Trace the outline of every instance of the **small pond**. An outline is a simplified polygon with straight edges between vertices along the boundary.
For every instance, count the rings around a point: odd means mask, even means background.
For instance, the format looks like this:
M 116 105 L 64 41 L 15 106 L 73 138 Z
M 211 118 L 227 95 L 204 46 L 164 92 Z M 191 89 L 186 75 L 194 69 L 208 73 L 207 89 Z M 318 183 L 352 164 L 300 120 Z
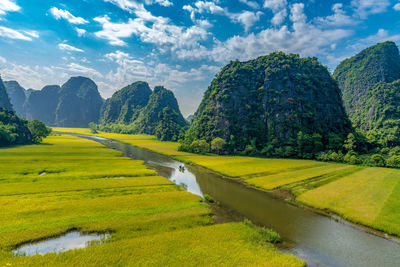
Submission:
M 58 237 L 27 244 L 21 246 L 13 251 L 15 256 L 32 256 L 38 254 L 44 254 L 52 252 L 63 252 L 68 250 L 84 248 L 96 242 L 101 243 L 111 236 L 108 234 L 91 234 L 74 231 L 63 235 Z

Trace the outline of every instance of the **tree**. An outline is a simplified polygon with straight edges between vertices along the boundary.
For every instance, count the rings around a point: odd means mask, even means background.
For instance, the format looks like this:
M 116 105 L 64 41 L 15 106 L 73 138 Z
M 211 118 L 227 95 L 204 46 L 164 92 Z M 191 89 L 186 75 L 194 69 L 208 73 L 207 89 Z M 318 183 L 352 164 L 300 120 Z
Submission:
M 96 134 L 98 133 L 97 129 L 97 125 L 93 122 L 90 122 L 88 125 L 90 129 L 91 133 Z
M 33 142 L 38 143 L 40 143 L 41 142 L 43 138 L 47 137 L 51 132 L 51 129 L 44 124 L 44 123 L 40 121 L 35 119 L 36 120 L 29 121 L 28 126 L 28 128 L 32 135 L 32 138 Z
M 192 142 L 191 146 L 191 150 L 195 153 L 206 153 L 210 152 L 210 145 L 204 140 L 196 140 Z
M 223 139 L 219 137 L 217 137 L 213 139 L 211 143 L 211 150 L 217 153 L 217 154 L 221 154 L 224 150 L 226 145 L 226 141 Z
M 400 168 L 400 156 L 397 156 L 395 155 L 391 157 L 387 160 L 387 164 L 389 167 Z
M 345 150 L 349 152 L 357 150 L 356 149 L 356 139 L 353 133 L 349 133 L 346 140 L 345 141 L 344 145 L 343 146 Z
M 386 164 L 385 159 L 382 155 L 378 154 L 375 154 L 371 156 L 369 160 L 369 163 L 374 166 L 384 167 Z

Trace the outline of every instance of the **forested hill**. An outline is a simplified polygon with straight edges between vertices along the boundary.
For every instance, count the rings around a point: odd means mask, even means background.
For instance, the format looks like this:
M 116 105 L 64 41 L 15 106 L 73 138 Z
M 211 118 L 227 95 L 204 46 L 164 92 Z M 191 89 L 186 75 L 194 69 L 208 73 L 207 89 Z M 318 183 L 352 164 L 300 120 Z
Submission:
M 61 87 L 57 85 L 51 85 L 45 86 L 41 91 L 32 91 L 24 103 L 24 110 L 25 114 L 28 119 L 38 119 L 43 121 L 48 125 L 72 127 L 87 127 L 89 122 L 98 122 L 100 117 L 100 111 L 103 104 L 103 100 L 100 95 L 96 84 L 91 79 L 84 77 L 72 77 L 63 85 Z
M 370 141 L 379 143 L 380 145 L 392 147 L 400 144 L 400 88 L 399 84 L 400 74 L 400 57 L 398 48 L 394 42 L 385 42 L 370 47 L 362 51 L 356 55 L 342 62 L 335 71 L 333 76 L 338 82 L 343 94 L 343 99 L 348 113 L 351 120 L 354 125 L 362 130 L 366 131 Z
M 17 81 L 5 81 L 4 84 L 5 87 L 8 95 L 9 95 L 10 100 L 13 107 L 18 116 L 25 117 L 25 114 L 23 106 L 25 102 L 26 99 L 25 90 L 23 87 L 21 87 Z
M 104 123 L 122 123 L 127 124 L 132 122 L 136 120 L 141 110 L 148 102 L 152 91 L 149 86 L 148 83 L 144 82 L 138 81 L 119 90 L 113 94 L 111 98 L 106 101 L 102 121 Z
M 187 124 L 181 113 L 176 99 L 173 92 L 161 86 L 156 86 L 152 92 L 147 82 L 139 81 L 125 87 L 113 94 L 111 98 L 107 100 L 103 109 L 102 124 L 99 126 L 102 131 L 127 133 L 156 135 L 159 140 L 172 140 L 176 141 L 184 136 L 184 130 Z
M 9 111 L 13 111 L 13 108 L 8 95 L 5 87 L 1 78 L 0 76 L 0 109 L 5 109 Z
M 316 58 L 301 58 L 297 55 L 289 55 L 279 52 L 245 62 L 234 61 L 224 67 L 208 88 L 200 105 L 194 116 L 191 126 L 186 135 L 185 143 L 188 144 L 197 139 L 204 139 L 209 142 L 218 136 L 227 142 L 227 148 L 232 152 L 246 150 L 256 150 L 268 155 L 311 157 L 320 151 L 328 149 L 337 150 L 342 148 L 343 141 L 352 129 L 343 106 L 339 89 L 336 82 L 332 79 L 327 69 L 318 62 Z

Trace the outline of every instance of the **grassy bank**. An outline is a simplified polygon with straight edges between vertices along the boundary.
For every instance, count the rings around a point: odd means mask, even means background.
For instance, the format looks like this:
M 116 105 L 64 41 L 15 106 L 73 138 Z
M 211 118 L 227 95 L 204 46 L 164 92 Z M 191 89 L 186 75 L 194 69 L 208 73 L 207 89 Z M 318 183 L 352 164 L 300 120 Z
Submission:
M 296 200 L 304 204 L 336 213 L 351 221 L 365 225 L 395 235 L 400 235 L 400 170 L 396 169 L 379 168 L 313 161 L 309 160 L 275 159 L 258 158 L 238 156 L 218 156 L 214 155 L 206 156 L 177 151 L 178 143 L 157 141 L 151 136 L 113 134 L 109 133 L 100 133 L 104 137 L 116 139 L 161 153 L 173 156 L 183 161 L 194 163 L 232 178 L 241 179 L 248 184 L 265 190 L 282 189 L 289 189 L 296 196 Z M 54 130 L 73 132 L 85 134 L 90 134 L 89 129 L 65 129 L 58 128 Z
M 155 172 L 147 168 L 142 161 L 137 161 L 122 157 L 121 153 L 107 148 L 93 141 L 75 137 L 62 135 L 46 137 L 43 144 L 0 149 L 0 184 L 0 266 L 175 266 L 179 265 L 196 266 L 228 265 L 301 266 L 305 263 L 293 256 L 283 254 L 265 240 L 265 236 L 257 230 L 242 223 L 232 223 L 220 225 L 213 225 L 209 208 L 199 197 L 186 192 L 165 178 L 157 176 Z M 112 237 L 103 244 L 57 254 L 53 253 L 28 257 L 13 257 L 12 250 L 21 244 L 62 234 L 74 229 L 84 232 L 112 233 Z

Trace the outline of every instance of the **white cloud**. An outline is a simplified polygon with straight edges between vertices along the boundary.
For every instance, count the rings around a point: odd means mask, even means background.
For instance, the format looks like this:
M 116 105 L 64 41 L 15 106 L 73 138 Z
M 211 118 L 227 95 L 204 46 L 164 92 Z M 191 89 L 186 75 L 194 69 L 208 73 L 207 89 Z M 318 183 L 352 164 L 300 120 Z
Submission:
M 70 72 L 75 73 L 79 73 L 88 76 L 95 76 L 101 78 L 104 76 L 99 72 L 96 70 L 92 68 L 83 66 L 76 63 L 71 63 L 66 67 L 68 68 L 60 68 Z
M 287 1 L 285 0 L 265 0 L 263 7 L 271 10 L 274 14 L 273 18 L 271 19 L 271 23 L 274 25 L 278 26 L 282 24 L 285 20 L 288 14 L 287 9 Z
M 199 41 L 207 39 L 208 35 L 207 31 L 203 28 L 196 25 L 188 28 L 181 26 L 177 26 L 170 23 L 169 19 L 162 17 L 156 17 L 143 8 L 141 8 L 134 11 L 137 17 L 137 18 L 128 20 L 128 22 L 115 23 L 111 22 L 109 16 L 97 17 L 94 20 L 101 24 L 103 29 L 95 33 L 96 37 L 107 39 L 111 45 L 120 46 L 125 46 L 127 43 L 121 39 L 132 37 L 130 36 L 134 35 L 138 36 L 142 42 L 158 45 L 161 52 L 172 50 L 183 47 L 187 48 L 196 46 Z
M 259 4 L 255 1 L 243 0 L 239 0 L 239 2 L 243 3 L 254 9 L 258 9 L 260 7 Z
M 277 12 L 287 7 L 287 1 L 285 0 L 265 0 L 263 7 L 266 8 L 270 9 L 274 12 Z
M 166 7 L 168 6 L 172 6 L 173 4 L 171 1 L 167 0 L 146 0 L 142 1 L 130 0 L 104 0 L 105 2 L 109 2 L 121 8 L 122 9 L 132 13 L 137 9 L 143 7 L 143 2 L 147 5 L 158 4 Z
M 400 11 L 400 3 L 398 3 L 394 5 L 393 8 L 394 10 L 399 11 Z
M 54 18 L 58 20 L 63 19 L 67 20 L 69 23 L 74 24 L 86 24 L 89 22 L 81 17 L 77 17 L 71 14 L 69 11 L 56 8 L 57 7 L 52 7 L 49 11 L 54 17 Z
M 28 41 L 32 41 L 32 39 L 31 37 L 37 38 L 38 36 L 38 35 L 31 32 L 25 32 L 23 33 L 19 31 L 9 28 L 2 26 L 0 26 L 0 36 L 12 39 L 15 39 Z
M 0 63 L 4 64 L 8 61 L 6 59 L 0 56 Z
M 62 50 L 66 51 L 79 52 L 84 52 L 84 50 L 80 49 L 70 45 L 63 43 L 59 43 L 61 44 L 58 44 L 59 49 Z
M 379 43 L 387 41 L 392 41 L 396 42 L 400 41 L 400 34 L 394 35 L 390 35 L 388 31 L 383 29 L 379 29 L 377 33 L 369 36 L 363 39 L 359 39 L 355 44 L 349 46 L 349 48 L 355 50 L 355 51 L 359 51 L 369 46 Z
M 360 23 L 351 17 L 347 15 L 345 11 L 343 9 L 343 4 L 341 3 L 337 3 L 332 6 L 332 10 L 335 14 L 325 17 L 319 17 L 315 20 L 322 24 L 328 26 L 350 26 Z
M 290 18 L 291 22 L 291 27 L 285 25 L 279 28 L 268 28 L 263 30 L 258 33 L 251 33 L 246 36 L 234 36 L 223 42 L 216 40 L 212 48 L 208 49 L 202 46 L 194 50 L 181 50 L 177 51 L 178 57 L 182 59 L 208 59 L 216 62 L 225 63 L 232 59 L 247 60 L 276 51 L 281 51 L 291 53 L 298 53 L 304 56 L 324 55 L 331 49 L 331 45 L 352 34 L 352 30 L 338 29 L 325 29 L 318 25 L 307 21 L 307 17 L 304 13 L 304 4 L 293 4 L 291 8 Z
M 75 31 L 76 31 L 78 36 L 80 37 L 86 34 L 86 30 L 84 29 L 80 29 L 82 28 L 75 27 Z
M 385 12 L 390 5 L 390 1 L 388 0 L 352 0 L 351 5 L 356 9 L 356 13 L 359 17 L 363 19 L 367 18 L 370 14 L 376 14 L 380 13 Z
M 198 20 L 197 20 L 195 15 L 196 13 L 200 14 L 207 13 L 215 15 L 220 15 L 227 16 L 232 22 L 237 23 L 241 23 L 244 27 L 246 31 L 258 21 L 259 21 L 260 17 L 263 13 L 259 11 L 258 12 L 244 11 L 241 13 L 233 13 L 229 12 L 226 8 L 219 6 L 213 2 L 207 1 L 198 1 L 194 3 L 194 6 L 187 5 L 183 6 L 183 9 L 189 11 L 191 14 L 191 18 L 193 22 L 198 24 Z
M 250 27 L 256 23 L 258 20 L 259 22 L 260 17 L 263 13 L 259 11 L 260 12 L 253 13 L 255 12 L 245 11 L 243 13 L 235 14 L 231 14 L 231 19 L 235 22 L 240 22 L 244 27 L 246 32 L 248 31 Z
M 0 15 L 3 15 L 7 13 L 8 12 L 13 12 L 18 11 L 22 8 L 16 4 L 15 1 L 7 0 L 1 0 L 0 3 Z
M 273 18 L 271 20 L 272 24 L 277 25 L 281 25 L 284 21 L 287 16 L 287 9 L 285 8 L 274 14 Z
M 39 38 L 39 35 L 37 31 L 23 31 L 24 33 L 34 38 Z

